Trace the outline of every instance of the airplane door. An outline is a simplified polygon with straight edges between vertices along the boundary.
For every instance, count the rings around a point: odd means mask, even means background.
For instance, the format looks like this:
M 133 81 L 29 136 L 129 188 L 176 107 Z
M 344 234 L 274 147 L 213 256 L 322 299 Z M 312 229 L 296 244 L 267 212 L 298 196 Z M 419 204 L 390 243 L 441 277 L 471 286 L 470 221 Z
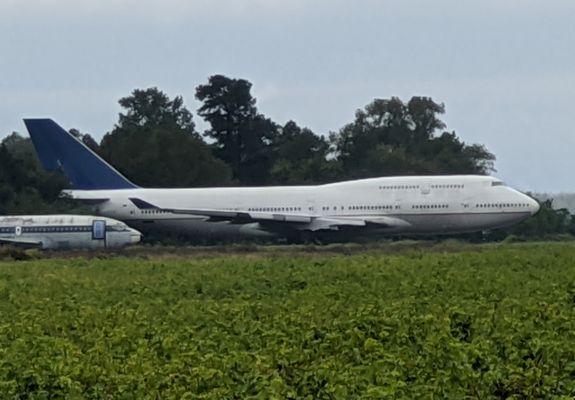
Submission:
M 430 184 L 428 183 L 424 183 L 420 185 L 421 194 L 426 195 L 430 193 Z
M 315 214 L 316 212 L 315 200 L 312 198 L 307 198 L 306 201 L 306 205 L 307 209 L 303 211 L 310 213 Z
M 16 226 L 15 229 L 15 236 L 21 236 L 22 232 L 22 227 L 20 226 Z
M 92 239 L 95 240 L 106 240 L 106 221 L 104 220 L 94 220 L 92 226 Z

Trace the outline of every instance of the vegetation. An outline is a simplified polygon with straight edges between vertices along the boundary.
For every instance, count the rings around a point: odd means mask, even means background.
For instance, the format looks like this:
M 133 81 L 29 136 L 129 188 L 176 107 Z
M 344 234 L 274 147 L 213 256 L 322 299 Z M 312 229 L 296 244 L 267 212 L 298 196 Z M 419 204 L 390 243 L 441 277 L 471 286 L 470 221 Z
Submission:
M 376 99 L 363 110 L 357 110 L 355 122 L 345 126 L 338 134 L 332 135 L 332 140 L 335 144 L 344 176 L 351 178 L 359 178 L 389 175 L 438 174 L 454 173 L 463 174 L 486 174 L 493 170 L 494 155 L 488 152 L 483 146 L 477 145 L 468 146 L 459 140 L 455 134 L 445 131 L 438 136 L 434 135 L 447 127 L 438 117 L 445 112 L 444 105 L 435 103 L 432 99 L 423 97 L 414 97 L 406 104 L 396 97 L 389 100 Z
M 140 258 L 43 260 L 0 263 L 0 391 L 3 398 L 108 398 L 131 399 L 174 398 L 311 398 L 315 399 L 382 398 L 573 398 L 575 391 L 575 247 L 570 244 L 515 244 L 457 248 L 444 253 L 445 247 L 404 251 L 391 255 L 376 251 L 346 256 L 323 253 L 254 253 L 186 259 L 167 255 L 144 259 Z
M 59 198 L 61 190 L 66 188 L 66 181 L 64 177 L 57 174 L 49 174 L 43 171 L 38 161 L 30 140 L 23 138 L 17 134 L 12 134 L 4 139 L 0 145 L 0 214 L 37 213 L 46 213 L 76 210 L 78 205 Z
M 181 96 L 171 100 L 163 93 L 153 88 L 145 90 L 135 90 L 130 97 L 122 98 L 119 103 L 126 111 L 120 114 L 118 123 L 112 132 L 105 135 L 100 146 L 99 151 L 104 158 L 137 184 L 150 187 L 185 187 L 214 185 L 226 183 L 230 180 L 230 171 L 226 164 L 213 156 L 208 146 L 196 132 L 191 113 L 185 108 Z

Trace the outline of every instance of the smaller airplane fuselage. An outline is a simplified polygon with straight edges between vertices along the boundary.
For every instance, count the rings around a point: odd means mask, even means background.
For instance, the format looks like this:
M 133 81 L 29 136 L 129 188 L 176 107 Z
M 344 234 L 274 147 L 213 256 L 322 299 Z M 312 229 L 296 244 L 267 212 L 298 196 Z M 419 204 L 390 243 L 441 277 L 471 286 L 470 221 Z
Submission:
M 44 215 L 42 216 L 10 216 L 0 217 L 0 244 L 12 245 L 45 249 L 93 249 L 118 248 L 141 241 L 141 233 L 119 221 L 110 218 L 89 216 L 71 215 Z

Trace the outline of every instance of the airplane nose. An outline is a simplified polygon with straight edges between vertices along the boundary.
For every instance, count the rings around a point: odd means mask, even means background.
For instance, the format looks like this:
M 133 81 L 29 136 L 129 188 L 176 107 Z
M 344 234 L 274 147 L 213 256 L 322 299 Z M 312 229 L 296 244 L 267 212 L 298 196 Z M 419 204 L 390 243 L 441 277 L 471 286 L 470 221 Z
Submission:
M 142 234 L 138 231 L 133 229 L 131 229 L 130 233 L 131 243 L 134 244 L 138 243 L 140 242 L 142 238 Z
M 540 204 L 535 199 L 531 198 L 529 199 L 530 209 L 531 215 L 535 215 L 540 209 Z

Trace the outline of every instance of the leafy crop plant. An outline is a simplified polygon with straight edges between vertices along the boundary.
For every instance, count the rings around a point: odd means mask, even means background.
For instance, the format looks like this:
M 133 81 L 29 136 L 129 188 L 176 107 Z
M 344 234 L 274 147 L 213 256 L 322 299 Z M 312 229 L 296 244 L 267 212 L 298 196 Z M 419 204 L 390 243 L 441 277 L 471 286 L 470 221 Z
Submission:
M 192 259 L 174 257 L 38 260 L 0 263 L 0 398 L 13 399 L 274 399 L 351 399 L 475 398 L 482 399 L 572 398 L 575 394 L 575 250 L 573 244 L 516 244 L 456 249 L 449 252 L 411 250 L 390 255 L 376 251 L 347 255 L 321 254 L 242 254 Z

